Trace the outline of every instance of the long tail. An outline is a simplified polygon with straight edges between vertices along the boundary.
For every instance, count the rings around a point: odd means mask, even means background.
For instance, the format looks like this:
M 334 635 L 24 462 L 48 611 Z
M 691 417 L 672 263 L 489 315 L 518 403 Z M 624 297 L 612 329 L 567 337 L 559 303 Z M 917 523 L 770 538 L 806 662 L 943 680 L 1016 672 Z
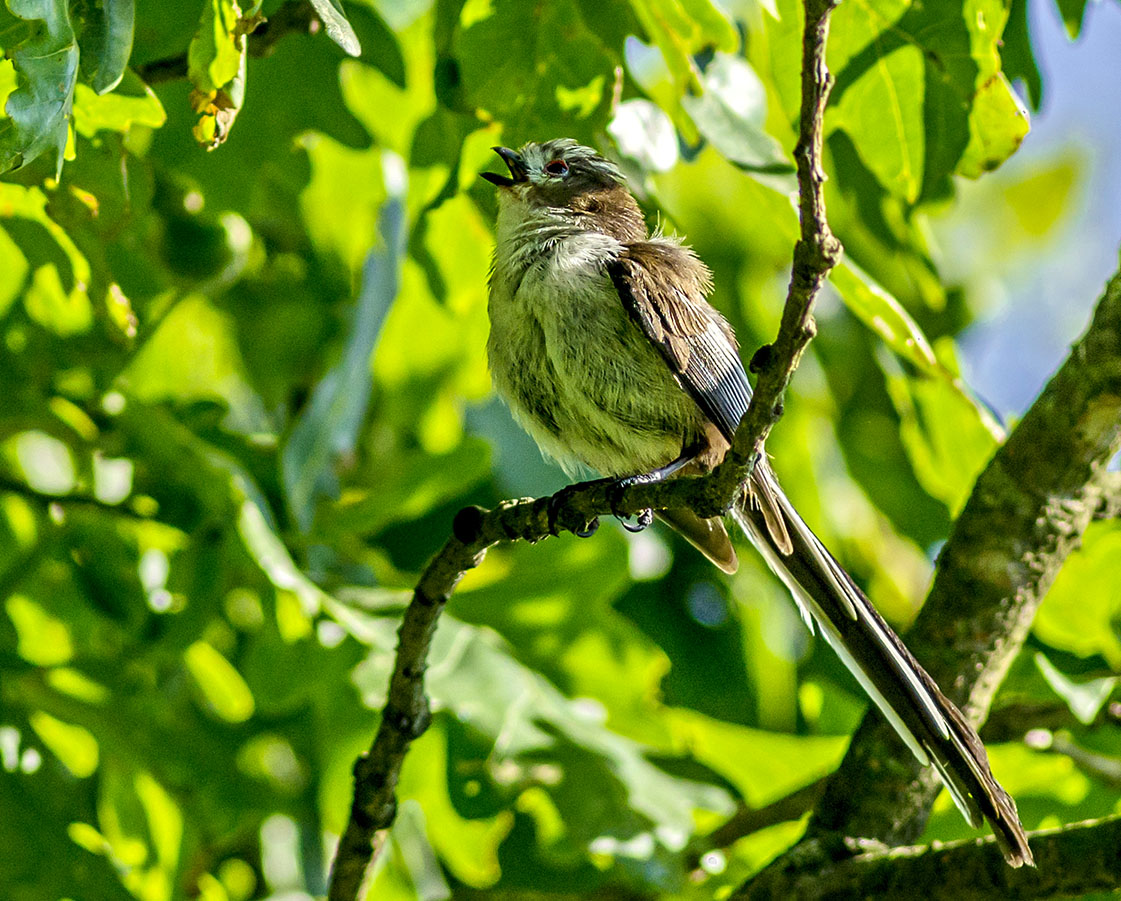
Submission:
M 753 475 L 751 496 L 732 513 L 751 541 L 790 590 L 811 630 L 814 623 L 921 763 L 934 766 L 961 812 L 975 828 L 988 820 L 1010 866 L 1035 865 L 1014 801 L 992 775 L 987 755 L 978 734 L 953 703 L 948 700 L 863 593 L 803 521 L 784 494 L 768 464 L 763 459 Z

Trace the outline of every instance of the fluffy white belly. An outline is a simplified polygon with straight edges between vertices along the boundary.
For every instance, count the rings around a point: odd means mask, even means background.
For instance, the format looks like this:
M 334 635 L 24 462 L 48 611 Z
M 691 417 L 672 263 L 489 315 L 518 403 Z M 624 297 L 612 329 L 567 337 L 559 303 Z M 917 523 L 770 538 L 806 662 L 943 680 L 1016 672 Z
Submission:
M 517 418 L 544 451 L 572 472 L 581 463 L 605 475 L 623 476 L 649 471 L 678 458 L 685 443 L 694 441 L 702 428 L 701 412 L 677 382 L 663 358 L 628 315 L 604 266 L 618 251 L 618 245 L 605 235 L 585 235 L 556 241 L 552 254 L 543 254 L 518 272 L 495 270 L 491 285 L 489 359 L 495 385 Z

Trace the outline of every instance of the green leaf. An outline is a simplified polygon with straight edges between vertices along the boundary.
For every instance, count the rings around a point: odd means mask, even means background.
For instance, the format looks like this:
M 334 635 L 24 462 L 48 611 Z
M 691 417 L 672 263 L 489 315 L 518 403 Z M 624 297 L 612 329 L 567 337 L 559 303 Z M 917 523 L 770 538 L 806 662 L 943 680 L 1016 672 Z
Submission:
M 53 616 L 37 602 L 21 594 L 13 594 L 4 601 L 5 610 L 18 636 L 17 654 L 27 662 L 39 667 L 54 666 L 68 662 L 73 654 L 73 647 L 69 631 L 65 623 Z
M 1117 677 L 1102 677 L 1079 683 L 1072 680 L 1063 673 L 1041 652 L 1037 652 L 1034 657 L 1034 661 L 1049 685 L 1066 703 L 1076 718 L 1085 725 L 1091 724 L 1107 701 L 1121 679 Z
M 1004 73 L 1013 83 L 1020 81 L 1024 87 L 1030 107 L 1038 112 L 1043 100 L 1043 80 L 1032 49 L 1028 23 L 1028 0 L 1012 0 L 1009 11 L 1009 19 L 1002 37 L 1001 55 Z
M 999 43 L 1008 14 L 1000 0 L 964 0 L 958 5 L 911 4 L 902 0 L 861 0 L 838 7 L 831 24 L 828 62 L 836 77 L 827 127 L 845 129 L 861 158 L 887 191 L 909 203 L 938 195 L 951 172 L 976 176 L 997 166 L 1018 147 L 1028 129 L 1027 115 L 1000 71 Z
M 139 400 L 156 403 L 165 400 L 219 399 L 229 407 L 223 422 L 228 429 L 249 432 L 267 427 L 268 419 L 259 396 L 252 389 L 232 329 L 229 315 L 198 295 L 192 295 L 178 302 L 160 322 L 159 326 L 121 374 L 121 385 Z
M 28 21 L 41 21 L 42 25 L 34 29 L 31 36 L 12 47 L 5 48 L 5 54 L 12 61 L 21 84 L 8 97 L 5 110 L 9 118 L 0 122 L 0 173 L 23 166 L 50 150 L 54 152 L 56 178 L 61 174 L 78 67 L 79 53 L 65 0 L 7 0 L 8 7 L 14 15 Z
M 938 363 L 932 347 L 920 327 L 896 299 L 851 261 L 845 260 L 830 272 L 830 281 L 840 294 L 846 305 L 862 322 L 883 339 L 894 352 L 927 374 L 946 378 L 950 374 Z
M 451 755 L 460 749 L 454 746 L 455 737 L 447 717 L 438 716 L 425 735 L 411 746 L 408 760 L 402 770 L 399 793 L 414 800 L 406 802 L 407 807 L 420 806 L 428 825 L 428 838 L 444 863 L 459 880 L 475 887 L 488 887 L 498 881 L 502 873 L 498 857 L 499 845 L 509 832 L 513 822 L 511 811 L 501 811 L 491 816 L 478 816 L 476 811 L 460 811 L 451 790 L 461 788 L 460 778 L 448 779 L 449 765 L 460 758 Z
M 132 51 L 135 13 L 135 0 L 102 0 L 87 6 L 87 19 L 80 38 L 82 72 L 97 94 L 104 94 L 114 89 L 119 83 L 125 72 Z
M 355 57 L 360 56 L 362 52 L 361 45 L 355 32 L 337 0 L 311 0 L 313 6 L 325 26 L 328 36 L 348 54 Z
M 1003 73 L 996 73 L 982 85 L 974 96 L 970 119 L 970 140 L 955 170 L 960 175 L 976 178 L 997 168 L 1018 149 L 1029 130 L 1029 114 Z
M 31 283 L 23 293 L 25 307 L 32 319 L 50 331 L 62 336 L 82 333 L 88 330 L 92 322 L 92 308 L 88 293 L 92 273 L 89 262 L 67 232 L 47 214 L 47 197 L 41 189 L 0 183 L 0 219 L 9 235 L 17 239 L 26 263 L 31 271 Z M 17 263 L 11 274 L 16 281 L 6 290 L 19 290 L 21 266 Z
M 672 121 L 662 109 L 650 101 L 639 98 L 622 102 L 615 110 L 615 114 L 608 126 L 608 130 L 622 155 L 636 161 L 646 172 L 664 172 L 670 170 L 678 161 L 678 138 Z
M 479 737 L 490 752 L 479 746 L 489 769 L 503 773 L 502 780 L 513 787 L 539 785 L 565 826 L 557 840 L 570 853 L 585 854 L 600 847 L 626 864 L 629 842 L 644 849 L 643 856 L 653 864 L 645 876 L 654 885 L 664 885 L 673 875 L 674 845 L 694 831 L 695 816 L 705 811 L 730 812 L 730 799 L 723 788 L 672 775 L 651 763 L 642 745 L 610 731 L 587 705 L 567 699 L 540 675 L 514 660 L 499 639 L 490 632 L 462 624 L 445 614 L 435 637 L 430 659 L 441 662 L 429 670 L 427 684 L 435 709 L 447 710 Z M 355 679 L 371 707 L 381 706 L 389 659 L 375 652 L 355 671 Z M 626 799 L 622 805 L 603 805 L 602 798 L 617 795 Z M 551 766 L 557 777 L 534 775 Z M 381 632 L 392 630 L 393 622 L 382 622 Z
M 1069 38 L 1073 41 L 1079 37 L 1083 26 L 1087 4 L 1087 0 L 1055 0 Z
M 1046 595 L 1033 625 L 1035 635 L 1052 647 L 1084 657 L 1100 654 L 1114 671 L 1121 671 L 1121 641 L 1116 626 L 1121 613 L 1121 599 L 1116 590 L 1117 562 L 1121 557 L 1121 524 L 1113 521 L 1091 524 L 1084 535 L 1081 548 L 1069 557 Z
M 403 89 L 407 88 L 405 60 L 398 37 L 376 10 L 363 7 L 356 7 L 351 10 L 352 24 L 362 46 L 362 59 L 372 64 L 396 86 Z
M 931 496 L 945 503 L 952 516 L 956 516 L 967 500 L 976 479 L 1003 438 L 1002 431 L 989 415 L 970 398 L 959 381 L 925 375 L 908 376 L 886 353 L 877 357 L 884 372 L 887 389 L 900 420 L 900 434 L 917 479 Z M 950 344 L 943 344 L 941 356 L 953 363 Z
M 333 467 L 338 457 L 353 454 L 372 388 L 370 360 L 386 315 L 399 290 L 400 270 L 404 239 L 404 213 L 400 199 L 392 198 L 383 208 L 379 219 L 383 245 L 369 254 L 342 358 L 316 387 L 308 406 L 292 431 L 282 453 L 282 465 L 288 505 L 297 523 L 305 530 L 311 526 L 317 497 L 335 492 L 336 486 Z
M 766 108 L 766 87 L 745 58 L 718 52 L 700 76 L 704 91 L 699 97 L 687 95 L 681 98 L 682 106 L 692 119 L 701 135 L 730 161 L 746 169 L 770 171 L 779 170 L 789 171 L 793 168 L 778 142 L 765 131 Z
M 132 72 L 128 72 L 118 86 L 118 90 L 100 96 L 84 84 L 77 84 L 73 112 L 74 130 L 88 139 L 103 130 L 125 133 L 135 124 L 157 129 L 165 123 L 167 116 L 156 94 Z
M 244 100 L 246 72 L 246 40 L 241 28 L 241 10 L 236 0 L 206 0 L 197 31 L 188 48 L 188 77 L 194 88 L 190 100 L 192 108 L 201 116 L 193 131 L 197 141 L 208 149 L 213 150 L 227 139 Z
M 210 709 L 218 718 L 230 723 L 243 723 L 253 715 L 255 707 L 253 696 L 237 669 L 218 651 L 208 643 L 200 640 L 193 643 L 184 653 L 184 661 L 187 669 Z
M 374 478 L 361 480 L 359 486 L 348 489 L 346 498 L 333 510 L 330 525 L 325 528 L 331 533 L 374 535 L 390 524 L 417 518 L 429 513 L 439 505 L 464 496 L 469 489 L 483 480 L 490 470 L 489 446 L 479 439 L 468 439 L 446 454 L 398 450 L 391 459 L 379 461 Z
M 238 74 L 241 65 L 244 48 L 244 37 L 236 30 L 242 13 L 236 0 L 205 0 L 197 31 L 188 48 L 188 78 L 197 90 L 203 93 L 212 93 L 230 83 Z
M 524 141 L 553 136 L 559 122 L 565 122 L 565 134 L 592 145 L 608 120 L 618 57 L 617 49 L 606 47 L 585 19 L 579 6 L 572 0 L 557 0 L 548 4 L 530 5 L 514 0 L 497 0 L 492 4 L 474 3 L 464 7 L 463 19 L 451 46 L 455 57 L 457 92 L 461 87 L 466 103 L 503 123 L 503 141 L 516 146 Z
M 916 201 L 923 185 L 927 135 L 924 127 L 923 104 L 913 100 L 924 96 L 924 59 L 919 47 L 907 45 L 888 48 L 877 43 L 872 45 L 875 58 L 864 72 L 850 84 L 840 81 L 832 117 L 852 137 L 861 158 L 887 191 L 912 203 Z M 868 16 L 862 24 L 869 25 L 875 20 Z
M 694 711 L 682 708 L 673 710 L 670 715 L 676 738 L 691 749 L 693 755 L 734 784 L 740 797 L 751 806 L 757 808 L 773 803 L 835 770 L 850 742 L 847 736 L 823 735 L 796 735 L 752 729 L 714 719 Z
M 89 777 L 97 770 L 99 763 L 99 747 L 96 739 L 88 730 L 80 726 L 62 721 L 41 711 L 37 711 L 30 716 L 30 724 L 43 742 L 62 763 L 73 776 L 79 779 Z
M 661 51 L 680 96 L 684 96 L 688 89 L 696 87 L 698 82 L 698 71 L 692 57 L 704 51 L 715 50 L 731 53 L 738 49 L 739 37 L 733 24 L 722 10 L 708 0 L 631 0 L 630 6 L 646 32 L 647 36 Z

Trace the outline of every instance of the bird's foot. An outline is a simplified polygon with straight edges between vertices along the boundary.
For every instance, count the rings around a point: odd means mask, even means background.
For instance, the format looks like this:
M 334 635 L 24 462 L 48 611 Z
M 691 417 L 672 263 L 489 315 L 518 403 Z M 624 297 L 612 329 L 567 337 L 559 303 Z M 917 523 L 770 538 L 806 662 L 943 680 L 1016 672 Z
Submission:
M 570 509 L 568 505 L 576 491 L 586 487 L 589 483 L 579 483 L 567 486 L 550 497 L 547 506 L 547 520 L 550 533 L 555 536 L 566 530 L 581 538 L 591 537 L 599 528 L 599 517 L 586 518 Z
M 618 506 L 621 501 L 623 491 L 631 485 L 648 480 L 643 476 L 636 476 L 618 480 L 611 485 L 610 502 L 613 515 L 626 530 L 633 533 L 638 533 L 643 531 L 653 523 L 653 511 L 649 508 L 644 509 L 635 514 L 633 524 L 630 519 L 632 515 L 618 511 Z

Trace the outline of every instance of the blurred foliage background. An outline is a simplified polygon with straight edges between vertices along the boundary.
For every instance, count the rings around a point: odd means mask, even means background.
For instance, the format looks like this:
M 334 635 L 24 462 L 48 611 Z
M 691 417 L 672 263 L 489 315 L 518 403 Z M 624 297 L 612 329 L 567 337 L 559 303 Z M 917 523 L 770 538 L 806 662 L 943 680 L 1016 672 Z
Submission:
M 800 10 L 794 0 L 555 0 L 286 1 L 6 0 L 0 26 L 0 601 L 0 895 L 8 899 L 297 899 L 323 893 L 332 849 L 350 806 L 350 767 L 375 730 L 406 592 L 461 506 L 553 491 L 563 483 L 492 396 L 485 364 L 485 293 L 495 199 L 477 173 L 496 164 L 490 146 L 569 135 L 612 154 L 625 167 L 653 222 L 685 235 L 717 274 L 714 301 L 736 327 L 746 356 L 775 333 L 796 229 L 791 162 L 799 102 Z M 768 805 L 834 768 L 867 702 L 831 653 L 804 632 L 785 593 L 751 554 L 728 580 L 666 532 L 604 528 L 595 538 L 498 549 L 464 581 L 441 623 L 428 677 L 436 720 L 410 752 L 402 778 L 400 812 L 369 892 L 380 901 L 458 897 L 718 898 L 798 837 L 802 821 L 780 822 L 715 848 L 705 838 L 741 808 Z M 990 176 L 1028 136 L 1029 114 L 1052 90 L 1036 62 L 1040 18 L 1060 14 L 1071 39 L 1083 28 L 1084 2 L 1022 2 L 844 2 L 834 15 L 828 61 L 838 80 L 827 116 L 828 214 L 847 251 L 820 308 L 820 329 L 768 447 L 795 503 L 891 620 L 903 629 L 923 599 L 937 550 L 1004 427 L 963 376 L 958 352 L 978 321 L 1015 308 L 1004 286 L 1015 265 L 1058 248 L 1085 205 L 1090 156 L 1068 141 Z M 1118 811 L 1121 737 L 1108 705 L 1121 665 L 1116 584 L 1121 528 L 1101 522 L 1052 589 L 1029 645 L 997 700 L 992 761 L 1031 829 Z M 970 835 L 946 796 L 940 798 L 927 838 Z M 1006 367 L 1032 342 L 1005 327 Z M 1065 302 L 1079 311 L 1057 349 L 1080 328 L 1092 294 Z M 1026 731 L 1059 725 L 1054 742 L 1024 743 Z

